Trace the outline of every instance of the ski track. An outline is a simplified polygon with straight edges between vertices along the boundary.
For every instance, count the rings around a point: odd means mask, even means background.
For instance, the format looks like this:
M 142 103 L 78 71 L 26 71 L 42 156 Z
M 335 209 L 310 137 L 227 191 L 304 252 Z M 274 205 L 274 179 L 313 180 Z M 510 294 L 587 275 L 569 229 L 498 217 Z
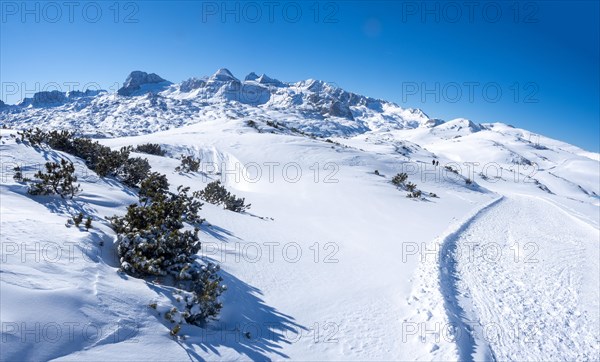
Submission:
M 448 321 L 453 328 L 457 352 L 461 360 L 597 360 L 600 356 L 600 327 L 598 317 L 598 281 L 600 272 L 598 261 L 599 229 L 567 216 L 559 207 L 539 198 L 513 195 L 491 202 L 442 240 L 439 267 L 439 279 Z

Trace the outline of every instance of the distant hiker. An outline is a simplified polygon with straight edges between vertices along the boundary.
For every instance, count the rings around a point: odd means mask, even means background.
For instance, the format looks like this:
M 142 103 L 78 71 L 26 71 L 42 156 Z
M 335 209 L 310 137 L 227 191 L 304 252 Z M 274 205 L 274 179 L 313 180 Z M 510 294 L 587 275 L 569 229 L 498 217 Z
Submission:
M 432 160 L 432 163 L 435 167 L 436 163 L 436 160 Z

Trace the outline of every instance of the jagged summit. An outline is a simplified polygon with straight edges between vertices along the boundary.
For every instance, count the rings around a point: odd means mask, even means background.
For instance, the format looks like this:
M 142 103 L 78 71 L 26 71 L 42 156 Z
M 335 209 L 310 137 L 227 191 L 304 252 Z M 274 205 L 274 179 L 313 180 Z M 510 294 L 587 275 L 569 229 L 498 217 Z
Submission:
M 154 73 L 149 74 L 145 72 L 141 71 L 134 71 L 129 74 L 123 86 L 118 90 L 117 94 L 124 96 L 129 96 L 142 89 L 143 85 L 164 84 L 166 85 L 171 83 Z
M 245 81 L 254 81 L 260 84 L 267 85 L 280 86 L 284 86 L 284 83 L 276 79 L 270 77 L 265 74 L 264 73 L 259 76 L 254 72 L 252 72 L 245 77 Z
M 228 69 L 224 68 L 221 68 L 215 72 L 209 79 L 209 80 L 226 82 L 227 81 L 239 81 Z
M 254 81 L 260 77 L 254 72 L 251 72 L 245 77 L 245 81 Z

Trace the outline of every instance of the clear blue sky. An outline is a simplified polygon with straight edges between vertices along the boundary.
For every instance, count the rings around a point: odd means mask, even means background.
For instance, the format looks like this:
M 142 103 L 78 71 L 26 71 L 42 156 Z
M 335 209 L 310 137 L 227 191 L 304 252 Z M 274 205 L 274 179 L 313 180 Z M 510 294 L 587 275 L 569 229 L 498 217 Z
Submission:
M 82 84 L 92 82 L 113 90 L 133 69 L 154 72 L 174 83 L 195 76 L 211 75 L 217 68 L 227 67 L 240 79 L 253 70 L 286 81 L 314 78 L 335 83 L 346 90 L 392 101 L 407 107 L 419 107 L 432 117 L 447 119 L 465 117 L 477 122 L 504 122 L 578 145 L 589 150 L 600 151 L 599 1 L 489 2 L 386 1 L 302 2 L 267 1 L 243 2 L 206 1 L 202 2 L 153 1 L 97 2 L 76 1 L 74 8 L 61 2 L 0 2 L 0 76 L 2 100 L 14 103 L 38 88 L 55 89 L 48 83 L 55 83 L 65 90 L 70 82 Z

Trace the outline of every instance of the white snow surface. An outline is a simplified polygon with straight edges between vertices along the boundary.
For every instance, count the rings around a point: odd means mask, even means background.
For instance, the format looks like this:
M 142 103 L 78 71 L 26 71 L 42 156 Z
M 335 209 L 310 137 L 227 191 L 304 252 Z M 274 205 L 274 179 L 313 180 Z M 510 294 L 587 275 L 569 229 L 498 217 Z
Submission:
M 314 80 L 289 84 L 255 74 L 243 82 L 221 69 L 214 76 L 187 81 L 185 88 L 176 83 L 159 92 L 127 97 L 102 92 L 46 107 L 8 106 L 0 110 L 0 122 L 14 129 L 0 131 L 2 175 L 0 182 L 0 360 L 177 360 L 517 360 L 521 361 L 592 360 L 600 359 L 600 228 L 600 155 L 501 123 L 477 123 L 463 119 L 448 121 L 431 120 L 422 112 L 350 93 Z M 135 191 L 110 178 L 98 178 L 79 158 L 49 149 L 36 149 L 13 140 L 16 129 L 37 126 L 48 129 L 71 129 L 83 134 L 100 136 L 100 142 L 113 148 L 152 142 L 168 150 L 165 157 L 134 153 L 149 160 L 154 170 L 167 175 L 173 190 L 180 184 L 197 191 L 216 178 L 253 206 L 245 214 L 234 213 L 207 203 L 202 207 L 201 258 L 219 263 L 228 289 L 222 297 L 224 307 L 218 319 L 203 327 L 184 325 L 177 340 L 168 335 L 172 325 L 162 316 L 176 295 L 158 280 L 141 280 L 119 273 L 115 245 L 116 236 L 104 217 L 124 214 L 128 205 L 138 200 Z M 83 191 L 72 200 L 27 195 L 26 186 L 13 180 L 13 168 L 19 164 L 29 177 L 45 162 L 64 158 L 74 161 Z M 406 172 L 426 197 L 423 201 L 410 199 L 389 181 L 398 172 Z M 181 174 L 174 171 L 182 154 L 202 158 L 202 172 Z M 94 217 L 92 230 L 65 226 L 66 220 L 81 210 Z M 249 103 L 247 94 L 226 91 L 245 86 L 257 96 Z M 344 104 L 352 113 L 344 116 Z

